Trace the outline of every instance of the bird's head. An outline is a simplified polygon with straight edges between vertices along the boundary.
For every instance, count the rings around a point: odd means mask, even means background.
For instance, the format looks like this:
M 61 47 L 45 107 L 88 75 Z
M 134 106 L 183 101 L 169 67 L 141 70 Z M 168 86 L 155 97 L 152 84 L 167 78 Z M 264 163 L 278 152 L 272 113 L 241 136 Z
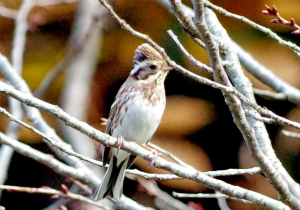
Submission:
M 148 44 L 144 43 L 144 44 L 140 45 L 135 51 L 134 61 L 133 59 L 134 65 L 132 71 L 130 72 L 130 76 L 137 80 L 138 80 L 144 83 L 151 84 L 163 84 L 163 83 L 168 72 L 173 68 L 167 64 L 162 55 L 156 50 Z

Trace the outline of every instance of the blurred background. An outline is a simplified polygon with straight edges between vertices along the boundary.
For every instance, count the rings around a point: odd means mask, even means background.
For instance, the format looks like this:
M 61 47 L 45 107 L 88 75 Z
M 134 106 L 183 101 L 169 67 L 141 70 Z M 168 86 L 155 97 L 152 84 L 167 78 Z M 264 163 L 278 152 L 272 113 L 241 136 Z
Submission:
M 212 88 L 199 84 L 175 71 L 170 73 L 166 80 L 167 106 L 162 122 L 151 142 L 173 153 L 187 163 L 202 171 L 219 170 L 231 168 L 249 168 L 257 165 L 251 158 L 240 134 L 233 122 L 221 92 Z M 108 116 L 110 106 L 120 86 L 125 80 L 130 72 L 135 48 L 143 42 L 122 29 L 108 14 L 101 16 L 101 32 L 98 38 L 100 43 L 96 58 L 96 70 L 90 83 L 89 100 L 84 102 L 87 107 L 86 122 L 99 130 L 104 131 L 100 118 Z M 69 40 L 73 32 L 74 21 L 78 7 L 76 3 L 42 7 L 35 7 L 28 16 L 29 28 L 24 56 L 24 66 L 22 75 L 34 93 L 43 79 L 66 55 L 73 42 Z M 171 29 L 179 38 L 188 51 L 203 63 L 209 64 L 208 57 L 204 50 L 192 41 L 180 28 L 176 19 L 156 1 L 144 0 L 119 0 L 110 2 L 117 13 L 135 29 L 148 35 L 164 48 L 170 57 L 191 71 L 208 78 L 213 78 L 207 72 L 196 68 L 184 57 L 178 48 L 165 31 Z M 296 87 L 300 88 L 300 61 L 292 51 L 276 44 L 273 40 L 243 23 L 217 14 L 221 22 L 231 37 L 263 65 L 270 69 L 283 80 Z M 283 38 L 299 44 L 299 36 L 290 34 L 294 29 L 269 23 L 272 17 L 263 15 L 261 11 L 265 9 L 265 5 L 276 5 L 282 17 L 288 19 L 293 18 L 300 23 L 300 2 L 296 0 L 251 0 L 213 0 L 211 2 L 232 12 L 245 17 L 273 30 Z M 12 185 L 34 187 L 47 186 L 59 188 L 60 184 L 66 182 L 65 177 L 60 176 L 41 164 L 14 153 L 8 173 L 6 184 Z M 300 140 L 282 136 L 279 131 L 283 129 L 276 125 L 266 125 L 275 149 L 283 164 L 296 180 L 300 180 L 299 167 Z M 27 207 L 31 209 L 42 209 L 54 201 L 50 196 L 3 192 L 0 204 L 9 210 Z M 262 175 L 253 176 L 239 176 L 220 178 L 230 183 L 244 187 L 275 198 L 278 196 Z M 257 96 L 257 100 L 260 105 L 265 106 L 282 116 L 300 122 L 300 109 L 287 101 L 278 101 Z M 51 86 L 40 98 L 50 103 L 60 105 L 64 102 L 63 91 L 66 85 L 67 75 L 76 74 L 66 70 L 56 77 Z M 13 20 L 0 16 L 0 52 L 10 59 L 15 24 Z M 184 192 L 213 192 L 195 182 L 186 180 L 174 181 L 159 181 L 158 186 L 169 194 L 173 191 Z M 154 197 L 132 180 L 125 179 L 124 194 L 143 204 L 155 208 Z M 20 140 L 42 151 L 52 153 L 39 137 L 22 128 L 19 130 Z M 215 199 L 182 199 L 196 209 L 218 209 Z M 152 173 L 167 173 L 152 167 L 148 168 L 148 163 L 138 158 L 133 167 Z M 231 209 L 265 209 L 264 207 L 228 200 Z M 43 114 L 47 122 L 59 133 L 63 133 L 63 128 L 57 119 L 47 114 Z M 21 0 L 0 0 L 0 6 L 16 10 L 20 7 Z M 255 88 L 272 90 L 247 73 Z M 0 131 L 5 131 L 9 120 L 0 114 Z M 7 99 L 1 95 L 1 106 L 7 107 Z M 68 209 L 86 209 L 74 204 Z M 93 143 L 98 152 L 102 149 L 100 144 Z M 77 95 L 82 93 L 78 92 L 73 96 L 75 101 Z M 82 88 L 73 84 L 76 90 Z M 188 5 L 190 1 L 182 1 Z

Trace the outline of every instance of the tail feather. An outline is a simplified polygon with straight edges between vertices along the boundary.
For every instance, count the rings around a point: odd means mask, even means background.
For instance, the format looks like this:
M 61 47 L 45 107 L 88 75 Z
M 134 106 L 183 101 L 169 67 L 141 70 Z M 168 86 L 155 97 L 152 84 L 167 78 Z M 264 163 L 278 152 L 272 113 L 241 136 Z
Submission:
M 109 163 L 109 166 L 105 174 L 101 184 L 97 189 L 94 194 L 94 200 L 99 200 L 103 199 L 108 195 L 112 196 L 115 199 L 120 199 L 121 196 L 123 191 L 123 184 L 125 172 L 128 162 L 129 157 L 128 159 L 127 157 L 118 167 L 116 164 L 118 159 L 114 156 L 112 156 Z

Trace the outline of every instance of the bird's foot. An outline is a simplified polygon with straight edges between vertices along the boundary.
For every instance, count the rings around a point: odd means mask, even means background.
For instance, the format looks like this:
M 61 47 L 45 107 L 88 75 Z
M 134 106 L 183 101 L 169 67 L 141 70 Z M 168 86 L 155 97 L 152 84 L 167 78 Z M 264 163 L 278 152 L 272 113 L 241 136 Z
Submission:
M 124 143 L 125 140 L 123 136 L 119 135 L 117 138 L 117 154 L 121 148 L 124 144 Z
M 102 125 L 106 126 L 108 123 L 108 119 L 106 118 L 101 118 L 102 122 L 101 125 Z
M 152 165 L 153 165 L 156 158 L 163 155 L 162 154 L 162 153 L 157 152 L 156 150 L 149 147 L 145 145 L 142 146 L 142 147 L 147 150 L 152 154 L 153 154 L 153 157 L 148 166 L 149 169 Z

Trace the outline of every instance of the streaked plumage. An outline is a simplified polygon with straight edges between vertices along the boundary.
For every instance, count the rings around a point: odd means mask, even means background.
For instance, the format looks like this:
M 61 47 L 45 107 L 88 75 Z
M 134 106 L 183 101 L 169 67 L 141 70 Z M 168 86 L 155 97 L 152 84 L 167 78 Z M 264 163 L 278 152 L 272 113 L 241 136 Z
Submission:
M 165 96 L 164 81 L 168 71 L 172 69 L 164 60 L 161 54 L 147 44 L 142 44 L 136 49 L 134 59 L 134 66 L 129 76 L 120 89 L 111 108 L 105 132 L 115 137 L 121 136 L 128 141 L 133 141 L 141 145 L 145 144 L 150 140 L 157 128 L 161 120 L 165 107 Z M 105 147 L 102 159 L 104 165 L 109 161 L 109 166 L 101 184 L 95 193 L 95 199 L 98 200 L 102 199 L 109 195 L 116 199 L 121 197 L 123 190 L 123 184 L 125 169 L 130 167 L 135 160 L 135 156 L 127 152 L 115 148 Z

